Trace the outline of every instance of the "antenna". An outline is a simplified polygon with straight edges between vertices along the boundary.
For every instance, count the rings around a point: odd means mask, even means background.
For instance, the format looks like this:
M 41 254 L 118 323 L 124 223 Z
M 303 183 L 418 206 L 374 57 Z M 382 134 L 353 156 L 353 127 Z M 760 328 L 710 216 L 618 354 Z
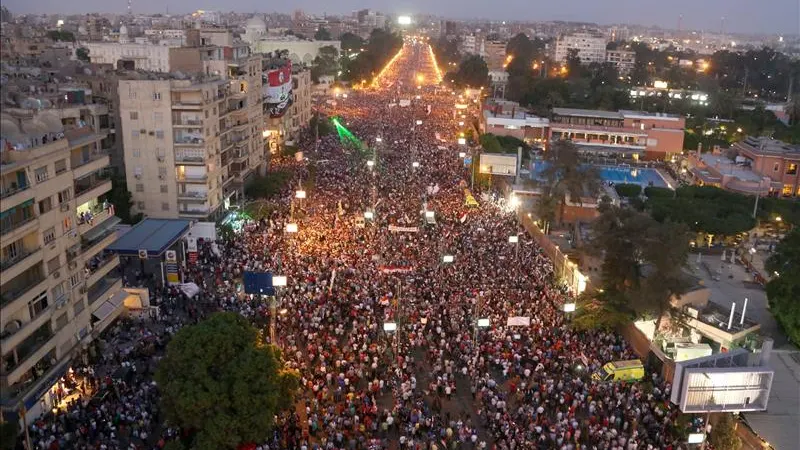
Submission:
M 682 26 L 683 14 L 680 14 L 678 18 L 677 25 L 677 29 L 679 33 L 681 32 L 682 28 Z

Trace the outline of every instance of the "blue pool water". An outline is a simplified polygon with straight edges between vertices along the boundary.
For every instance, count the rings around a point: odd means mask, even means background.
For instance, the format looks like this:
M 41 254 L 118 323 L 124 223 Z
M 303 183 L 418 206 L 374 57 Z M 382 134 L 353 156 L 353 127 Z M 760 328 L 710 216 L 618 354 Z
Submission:
M 638 184 L 644 187 L 650 186 L 663 187 L 669 187 L 656 169 L 648 168 L 640 168 L 620 166 L 594 166 L 599 172 L 602 179 L 607 182 L 620 183 L 627 183 Z M 537 162 L 532 165 L 531 178 L 541 180 L 541 174 L 547 163 Z

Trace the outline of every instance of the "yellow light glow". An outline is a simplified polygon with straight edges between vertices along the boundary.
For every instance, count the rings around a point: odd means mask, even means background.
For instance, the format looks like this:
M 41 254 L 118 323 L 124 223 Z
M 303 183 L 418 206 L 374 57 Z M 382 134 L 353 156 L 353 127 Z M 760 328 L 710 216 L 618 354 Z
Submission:
M 566 66 L 562 66 L 560 70 L 560 73 L 563 74 L 567 74 L 568 70 Z

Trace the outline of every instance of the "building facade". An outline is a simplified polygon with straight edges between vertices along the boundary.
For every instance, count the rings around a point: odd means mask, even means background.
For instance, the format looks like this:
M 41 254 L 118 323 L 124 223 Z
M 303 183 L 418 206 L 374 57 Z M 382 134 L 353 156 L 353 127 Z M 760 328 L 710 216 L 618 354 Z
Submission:
M 570 49 L 577 49 L 581 64 L 602 63 L 606 61 L 606 38 L 600 35 L 587 32 L 579 32 L 560 36 L 556 43 L 554 59 L 562 63 L 566 62 L 568 54 Z
M 800 197 L 800 175 L 798 169 L 800 165 L 800 147 L 792 145 L 765 137 L 749 137 L 744 140 L 736 143 L 732 147 L 740 158 L 742 164 L 750 167 L 752 171 L 771 180 L 770 195 L 786 197 Z
M 341 52 L 341 45 L 340 41 L 304 41 L 290 36 L 288 37 L 270 37 L 249 43 L 253 53 L 261 53 L 265 54 L 277 52 L 283 50 L 288 51 L 288 55 L 294 64 L 311 64 L 315 58 L 319 55 L 320 48 L 327 46 L 332 46 L 336 48 L 337 52 Z
M 106 170 L 110 160 L 101 143 L 107 134 L 107 114 L 100 105 L 90 113 L 82 113 L 82 108 L 68 106 L 42 109 L 5 108 L 0 121 L 0 166 L 2 207 L 0 281 L 0 332 L 2 359 L 0 363 L 0 399 L 4 413 L 24 413 L 29 420 L 56 406 L 53 393 L 57 382 L 64 375 L 75 358 L 85 354 L 86 347 L 124 310 L 122 282 L 117 270 L 119 257 L 105 253 L 105 248 L 117 238 L 113 226 L 119 222 L 106 198 L 112 186 Z
M 608 50 L 606 53 L 606 62 L 610 63 L 615 66 L 620 76 L 628 76 L 634 68 L 636 60 L 635 53 L 636 52 L 623 50 Z
M 92 63 L 101 64 L 109 64 L 116 68 L 121 62 L 125 68 L 159 72 L 170 72 L 170 50 L 178 47 L 163 46 L 150 44 L 99 42 L 88 42 L 80 45 L 89 50 L 89 57 Z

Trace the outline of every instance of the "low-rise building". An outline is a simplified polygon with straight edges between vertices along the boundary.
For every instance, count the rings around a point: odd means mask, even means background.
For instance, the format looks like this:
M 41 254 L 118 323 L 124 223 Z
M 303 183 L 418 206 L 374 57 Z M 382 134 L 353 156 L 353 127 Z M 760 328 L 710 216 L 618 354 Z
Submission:
M 341 50 L 341 45 L 340 41 L 317 41 L 301 40 L 293 36 L 287 36 L 283 37 L 264 37 L 249 43 L 253 53 L 261 53 L 265 54 L 274 53 L 285 50 L 294 64 L 298 65 L 303 64 L 310 65 L 319 54 L 320 47 L 333 46 L 339 53 Z
M 636 57 L 635 52 L 626 50 L 608 50 L 606 53 L 606 57 L 605 61 L 615 66 L 620 76 L 626 76 L 630 74 L 634 67 L 636 62 Z
M 748 137 L 742 141 L 733 144 L 732 148 L 742 160 L 744 165 L 748 166 L 756 173 L 764 177 L 768 177 L 772 182 L 770 194 L 778 196 L 789 197 L 800 197 L 800 175 L 798 169 L 800 162 L 800 146 L 792 145 L 766 137 Z
M 598 34 L 587 32 L 580 32 L 576 33 L 561 35 L 558 39 L 556 43 L 554 58 L 557 62 L 565 63 L 570 49 L 575 49 L 582 64 L 598 63 L 602 63 L 606 61 L 606 46 L 607 42 L 606 37 Z

